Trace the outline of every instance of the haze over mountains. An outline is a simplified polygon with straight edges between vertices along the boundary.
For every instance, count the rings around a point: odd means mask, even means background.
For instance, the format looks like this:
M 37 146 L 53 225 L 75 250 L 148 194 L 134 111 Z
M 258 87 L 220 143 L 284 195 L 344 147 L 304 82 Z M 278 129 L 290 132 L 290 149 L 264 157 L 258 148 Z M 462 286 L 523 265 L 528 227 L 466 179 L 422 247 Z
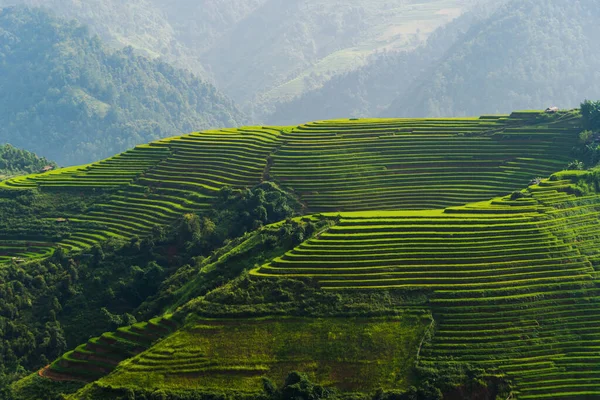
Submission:
M 417 79 L 409 90 L 398 97 L 383 116 L 439 116 L 448 115 L 459 116 L 506 112 L 513 109 L 542 108 L 555 104 L 564 108 L 577 107 L 582 98 L 600 98 L 600 43 L 597 39 L 600 35 L 600 2 L 583 0 L 566 2 L 557 0 L 546 1 L 526 0 L 509 3 L 495 12 L 491 17 L 476 24 L 446 53 L 442 61 Z
M 267 119 L 274 123 L 295 123 L 316 118 L 370 117 L 376 115 L 388 117 L 433 117 L 478 115 L 488 113 L 505 113 L 517 109 L 544 108 L 554 104 L 565 108 L 576 107 L 582 98 L 595 98 L 600 96 L 598 73 L 600 69 L 598 20 L 600 7 L 599 1 L 577 1 L 571 2 L 526 0 L 483 4 L 434 33 L 425 45 L 413 51 L 390 54 L 373 59 L 369 64 L 355 71 L 332 80 L 319 89 L 309 92 L 290 102 L 278 105 L 276 111 Z
M 74 18 L 90 26 L 92 30 L 113 45 L 130 45 L 153 57 L 160 57 L 214 80 L 218 87 L 246 109 L 256 109 L 260 113 L 282 99 L 288 99 L 325 82 L 332 77 L 365 63 L 368 56 L 378 51 L 393 51 L 415 47 L 434 30 L 462 13 L 480 0 L 430 0 L 425 2 L 410 0 L 274 0 L 196 1 L 134 0 L 125 2 L 117 0 L 0 0 L 0 6 L 18 4 L 45 7 L 66 18 Z

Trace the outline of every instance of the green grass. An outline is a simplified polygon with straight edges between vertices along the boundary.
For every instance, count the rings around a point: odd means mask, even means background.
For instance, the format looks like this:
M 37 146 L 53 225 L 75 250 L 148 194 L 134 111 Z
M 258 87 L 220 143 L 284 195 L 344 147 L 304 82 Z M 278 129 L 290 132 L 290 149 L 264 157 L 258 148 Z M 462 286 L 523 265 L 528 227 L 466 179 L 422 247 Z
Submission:
M 262 377 L 265 376 L 277 383 L 282 382 L 289 371 L 298 370 L 307 373 L 313 381 L 329 386 L 334 386 L 347 391 L 371 391 L 381 387 L 388 389 L 406 388 L 410 382 L 410 371 L 415 359 L 417 349 L 426 328 L 430 322 L 427 318 L 408 314 L 402 317 L 379 319 L 375 318 L 367 319 L 339 318 L 304 319 L 290 318 L 240 320 L 196 320 L 142 354 L 121 364 L 116 372 L 98 382 L 102 384 L 143 388 L 184 389 L 215 389 L 229 387 L 240 391 L 257 392 L 262 389 Z

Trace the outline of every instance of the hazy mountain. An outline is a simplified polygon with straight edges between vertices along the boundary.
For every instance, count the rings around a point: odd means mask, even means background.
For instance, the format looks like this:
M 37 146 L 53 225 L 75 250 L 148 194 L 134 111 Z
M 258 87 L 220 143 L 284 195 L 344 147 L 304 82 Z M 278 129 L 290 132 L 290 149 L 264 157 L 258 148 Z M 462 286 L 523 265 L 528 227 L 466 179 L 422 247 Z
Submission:
M 85 27 L 48 16 L 44 11 L 19 8 L 7 8 L 0 11 L 0 143 L 7 142 L 33 151 L 63 164 L 90 162 L 149 140 L 206 128 L 238 125 L 244 122 L 244 118 L 231 101 L 219 93 L 213 86 L 202 81 L 191 74 L 162 62 L 154 61 L 135 55 L 130 47 L 116 52 L 106 48 L 97 37 L 92 37 Z
M 212 72 L 224 91 L 240 102 L 258 102 L 268 106 L 285 99 L 289 99 L 307 90 L 320 86 L 333 76 L 352 70 L 366 63 L 368 57 L 379 51 L 387 50 L 392 51 L 415 47 L 437 28 L 461 14 L 474 1 L 466 0 L 447 0 L 422 2 L 399 0 L 269 0 L 234 27 L 203 56 L 204 62 Z
M 110 0 L 87 0 L 83 2 L 78 0 L 0 0 L 0 6 L 25 5 L 36 7 L 43 7 L 51 11 L 58 16 L 68 19 L 75 19 L 79 22 L 88 26 L 93 34 L 97 34 L 110 46 L 119 48 L 127 46 L 131 46 L 139 53 L 152 58 L 160 57 L 177 66 L 186 67 L 196 73 L 205 74 L 203 67 L 197 58 L 176 39 L 176 33 L 163 14 L 146 0 L 130 0 L 126 1 Z
M 50 8 L 61 17 L 74 18 L 90 26 L 92 32 L 98 34 L 110 44 L 118 46 L 129 45 L 146 55 L 163 58 L 174 65 L 186 67 L 208 79 L 213 79 L 217 86 L 241 104 L 260 113 L 282 100 L 288 100 L 308 90 L 319 87 L 331 78 L 364 65 L 372 54 L 386 50 L 391 51 L 413 48 L 424 41 L 432 31 L 460 15 L 473 4 L 484 0 L 430 0 L 425 2 L 413 0 L 238 0 L 133 0 L 125 2 L 116 0 L 0 0 L 0 5 L 23 4 Z
M 400 95 L 406 92 L 417 79 L 440 60 L 446 52 L 471 26 L 482 18 L 480 13 L 469 12 L 433 33 L 426 44 L 410 51 L 388 52 L 374 56 L 370 60 L 368 64 L 356 70 L 333 78 L 321 87 L 305 93 L 289 101 L 278 104 L 274 112 L 265 118 L 269 124 L 296 124 L 314 119 L 329 119 L 355 117 L 367 117 L 381 113 Z
M 286 124 L 297 123 L 312 119 L 382 116 L 394 117 L 478 115 L 488 113 L 505 113 L 517 109 L 542 108 L 555 104 L 565 108 L 576 107 L 582 98 L 596 98 L 600 96 L 600 85 L 597 78 L 600 67 L 600 45 L 596 39 L 600 34 L 597 24 L 600 2 L 574 2 L 571 6 L 557 0 L 543 3 L 535 1 L 517 2 L 513 1 L 503 5 L 494 3 L 480 7 L 462 16 L 433 34 L 425 45 L 411 51 L 386 54 L 372 59 L 369 64 L 357 70 L 331 80 L 321 88 L 309 92 L 287 103 L 279 104 L 273 114 L 266 118 L 269 123 Z
M 465 37 L 446 52 L 444 58 L 435 68 L 421 76 L 413 89 L 399 96 L 383 116 L 451 116 L 474 115 L 485 113 L 505 113 L 515 109 L 543 108 L 552 105 L 568 108 L 577 106 L 582 98 L 600 98 L 600 24 L 600 0 L 583 0 L 566 2 L 553 0 L 543 2 L 532 0 L 511 2 L 471 29 Z

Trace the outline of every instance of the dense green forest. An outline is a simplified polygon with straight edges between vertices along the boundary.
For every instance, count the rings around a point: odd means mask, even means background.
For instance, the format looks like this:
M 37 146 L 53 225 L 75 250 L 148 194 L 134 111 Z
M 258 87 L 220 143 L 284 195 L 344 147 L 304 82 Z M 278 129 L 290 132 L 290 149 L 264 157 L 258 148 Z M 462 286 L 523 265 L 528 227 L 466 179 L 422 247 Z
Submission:
M 0 127 L 0 142 L 7 142 L 34 152 L 64 165 L 91 162 L 147 141 L 200 129 L 238 125 L 245 121 L 244 117 L 229 100 L 208 84 L 189 73 L 164 63 L 136 56 L 131 48 L 115 51 L 107 49 L 97 37 L 92 37 L 86 28 L 76 23 L 59 20 L 42 11 L 23 8 L 6 8 L 0 11 L 0 35 L 3 45 L 0 49 Z
M 388 116 L 458 116 L 505 112 L 516 109 L 543 108 L 554 105 L 565 108 L 577 107 L 582 97 L 597 98 L 600 94 L 600 84 L 597 75 L 600 65 L 600 28 L 597 23 L 600 13 L 597 1 L 579 1 L 566 2 L 558 0 L 543 1 L 527 0 L 509 2 L 486 20 L 473 26 L 471 30 L 445 54 L 444 59 L 434 68 L 421 76 L 412 89 L 400 95 L 383 115 Z
M 13 176 L 40 172 L 46 167 L 56 168 L 57 167 L 56 163 L 47 160 L 47 159 L 39 157 L 35 154 L 25 150 L 17 148 L 9 144 L 0 145 L 0 180 Z
M 92 33 L 99 35 L 105 42 L 116 48 L 130 46 L 140 53 L 153 58 L 160 58 L 175 65 L 188 69 L 204 78 L 211 77 L 202 64 L 201 54 L 217 41 L 225 31 L 262 5 L 267 0 L 239 0 L 223 2 L 215 2 L 211 0 L 188 1 L 184 0 L 132 0 L 125 2 L 117 0 L 88 0 L 84 3 L 76 0 L 0 0 L 0 6 L 25 5 L 44 8 L 51 11 L 58 16 L 75 20 L 89 27 Z

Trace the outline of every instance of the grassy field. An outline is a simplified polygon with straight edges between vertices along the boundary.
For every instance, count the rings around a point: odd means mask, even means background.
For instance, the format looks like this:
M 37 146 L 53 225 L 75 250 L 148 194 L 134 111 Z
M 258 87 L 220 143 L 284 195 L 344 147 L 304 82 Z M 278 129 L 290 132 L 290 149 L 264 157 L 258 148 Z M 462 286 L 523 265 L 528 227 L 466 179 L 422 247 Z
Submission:
M 290 318 L 238 320 L 197 320 L 140 355 L 121 364 L 113 374 L 99 381 L 101 385 L 137 387 L 147 389 L 220 389 L 228 387 L 244 392 L 258 392 L 262 390 L 262 377 L 267 377 L 279 385 L 291 369 L 305 372 L 315 382 L 349 391 L 373 391 L 378 388 L 399 389 L 406 388 L 410 381 L 410 373 L 420 341 L 430 321 L 426 316 L 408 315 L 402 317 L 382 319 L 331 318 L 327 319 L 298 319 Z

